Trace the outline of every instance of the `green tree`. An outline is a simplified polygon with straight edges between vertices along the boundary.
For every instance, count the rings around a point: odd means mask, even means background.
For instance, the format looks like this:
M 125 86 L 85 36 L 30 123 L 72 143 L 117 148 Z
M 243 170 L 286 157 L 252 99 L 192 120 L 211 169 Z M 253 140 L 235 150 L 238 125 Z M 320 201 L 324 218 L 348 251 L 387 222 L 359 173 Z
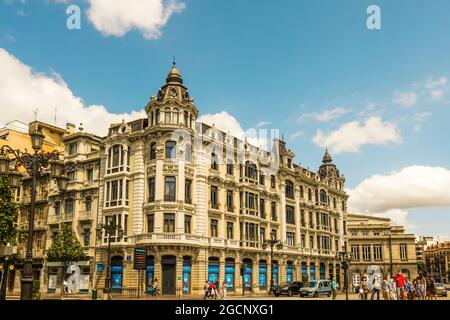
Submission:
M 17 237 L 18 236 L 17 223 L 20 208 L 19 204 L 14 201 L 13 192 L 9 184 L 9 178 L 1 174 L 0 179 L 0 247 L 6 246 L 9 242 L 12 245 L 16 245 Z
M 72 228 L 71 224 L 62 224 L 61 230 L 56 234 L 50 247 L 48 250 L 47 255 L 48 261 L 53 262 L 63 262 L 65 266 L 69 262 L 82 261 L 86 259 L 83 249 Z
M 424 262 L 423 261 L 419 261 L 417 265 L 418 271 L 418 272 L 422 272 L 422 273 L 426 271 L 426 266 Z

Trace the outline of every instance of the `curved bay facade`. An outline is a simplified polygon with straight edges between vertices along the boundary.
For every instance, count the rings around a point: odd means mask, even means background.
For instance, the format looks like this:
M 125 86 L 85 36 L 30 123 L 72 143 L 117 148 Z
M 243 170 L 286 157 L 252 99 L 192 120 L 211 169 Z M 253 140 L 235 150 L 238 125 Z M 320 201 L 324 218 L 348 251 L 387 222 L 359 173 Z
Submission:
M 168 75 L 165 84 L 146 106 L 147 118 L 111 126 L 107 137 L 103 139 L 100 150 L 99 205 L 96 224 L 116 221 L 125 232 L 111 236 L 112 289 L 139 288 L 139 281 L 146 287 L 156 278 L 164 294 L 201 294 L 206 280 L 226 281 L 229 292 L 250 291 L 254 293 L 266 293 L 270 285 L 273 264 L 275 281 L 305 281 L 312 278 L 328 278 L 333 274 L 342 283 L 342 271 L 335 255 L 346 243 L 346 195 L 344 191 L 344 178 L 336 168 L 327 151 L 318 172 L 312 172 L 293 163 L 294 155 L 281 140 L 275 139 L 270 153 L 208 125 L 197 122 L 198 112 L 175 64 Z M 102 233 L 95 244 L 95 265 L 107 264 L 108 236 Z M 146 270 L 139 275 L 133 268 L 133 252 L 136 247 L 148 249 Z M 102 289 L 105 283 L 105 270 L 96 267 L 91 287 Z M 279 239 L 283 245 L 274 248 L 273 263 L 271 259 L 270 248 L 263 248 L 262 244 L 268 238 Z

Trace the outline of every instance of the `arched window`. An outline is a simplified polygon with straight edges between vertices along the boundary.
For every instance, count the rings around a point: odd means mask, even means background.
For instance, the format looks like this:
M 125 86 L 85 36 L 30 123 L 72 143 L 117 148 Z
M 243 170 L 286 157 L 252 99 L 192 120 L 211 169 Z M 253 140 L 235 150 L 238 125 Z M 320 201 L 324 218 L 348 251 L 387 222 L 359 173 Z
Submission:
M 328 199 L 326 191 L 322 189 L 321 191 L 320 189 L 320 203 L 324 205 L 326 205 L 328 203 Z
M 172 119 L 174 124 L 178 124 L 179 122 L 179 111 L 176 107 L 174 110 L 173 108 L 173 119 Z
M 170 108 L 166 108 L 165 111 L 165 122 L 166 124 L 171 123 L 171 112 Z
M 247 161 L 245 165 L 245 176 L 248 178 L 256 180 L 257 178 L 257 169 L 256 165 L 252 162 L 251 161 Z
M 165 151 L 165 158 L 168 159 L 175 159 L 176 157 L 176 142 L 172 141 L 168 141 L 166 142 Z
M 218 170 L 218 159 L 215 153 L 212 153 L 211 156 L 211 169 L 216 170 Z
M 156 158 L 156 143 L 152 143 L 150 147 L 150 160 L 155 160 Z
M 187 128 L 188 125 L 188 122 L 189 118 L 188 113 L 186 110 L 184 113 L 184 124 Z
M 287 198 L 294 199 L 294 185 L 291 181 L 287 180 L 286 181 L 285 192 Z
M 186 143 L 185 150 L 185 161 L 190 162 L 192 161 L 192 148 L 191 143 Z
M 160 120 L 160 111 L 158 108 L 155 113 L 155 123 L 156 125 L 159 124 Z

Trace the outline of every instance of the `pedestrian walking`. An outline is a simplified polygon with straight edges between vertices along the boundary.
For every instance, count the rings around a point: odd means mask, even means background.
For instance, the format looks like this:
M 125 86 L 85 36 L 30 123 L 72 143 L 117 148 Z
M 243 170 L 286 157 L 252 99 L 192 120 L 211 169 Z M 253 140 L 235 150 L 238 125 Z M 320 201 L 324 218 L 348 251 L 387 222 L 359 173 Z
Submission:
M 226 300 L 227 292 L 226 282 L 225 279 L 222 283 L 221 292 L 223 301 L 224 300 Z
M 360 295 L 361 293 L 361 300 L 367 300 L 369 291 L 368 281 L 367 276 L 364 276 L 362 281 L 361 284 Z
M 419 273 L 419 275 L 415 280 L 416 295 L 419 301 L 420 300 L 425 300 L 427 292 L 427 285 L 426 280 L 423 274 L 424 273 Z
M 405 299 L 406 287 L 406 279 L 404 275 L 402 274 L 400 269 L 399 269 L 397 274 L 395 274 L 393 278 L 396 285 L 397 299 L 399 300 L 403 300 Z
M 381 280 L 379 275 L 375 274 L 376 275 L 373 275 L 372 285 L 372 289 L 371 300 L 374 300 L 375 294 L 377 295 L 377 300 L 380 300 L 381 284 Z
M 332 299 L 334 300 L 336 299 L 337 291 L 337 284 L 335 280 L 334 280 L 332 276 L 331 279 L 331 285 L 332 295 Z
M 390 300 L 397 300 L 396 288 L 396 284 L 393 278 L 390 278 L 389 283 L 389 290 Z
M 390 300 L 390 286 L 388 278 L 388 276 L 385 276 L 381 284 L 381 288 L 384 301 L 385 300 Z
M 203 299 L 207 299 L 209 296 L 209 283 L 210 282 L 206 281 L 204 287 L 204 295 Z

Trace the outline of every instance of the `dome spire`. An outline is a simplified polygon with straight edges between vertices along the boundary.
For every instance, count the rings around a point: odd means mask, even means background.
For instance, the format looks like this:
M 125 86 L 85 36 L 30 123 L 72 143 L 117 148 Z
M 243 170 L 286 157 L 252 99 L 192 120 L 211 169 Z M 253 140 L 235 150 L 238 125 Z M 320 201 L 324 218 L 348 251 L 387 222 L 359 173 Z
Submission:
M 323 163 L 327 164 L 332 163 L 332 159 L 328 151 L 328 150 L 327 146 L 326 149 L 325 153 L 323 157 Z
M 174 55 L 172 63 L 172 67 L 166 79 L 166 83 L 177 83 L 181 84 L 183 83 L 183 79 L 182 78 L 179 70 L 176 66 L 176 60 Z

